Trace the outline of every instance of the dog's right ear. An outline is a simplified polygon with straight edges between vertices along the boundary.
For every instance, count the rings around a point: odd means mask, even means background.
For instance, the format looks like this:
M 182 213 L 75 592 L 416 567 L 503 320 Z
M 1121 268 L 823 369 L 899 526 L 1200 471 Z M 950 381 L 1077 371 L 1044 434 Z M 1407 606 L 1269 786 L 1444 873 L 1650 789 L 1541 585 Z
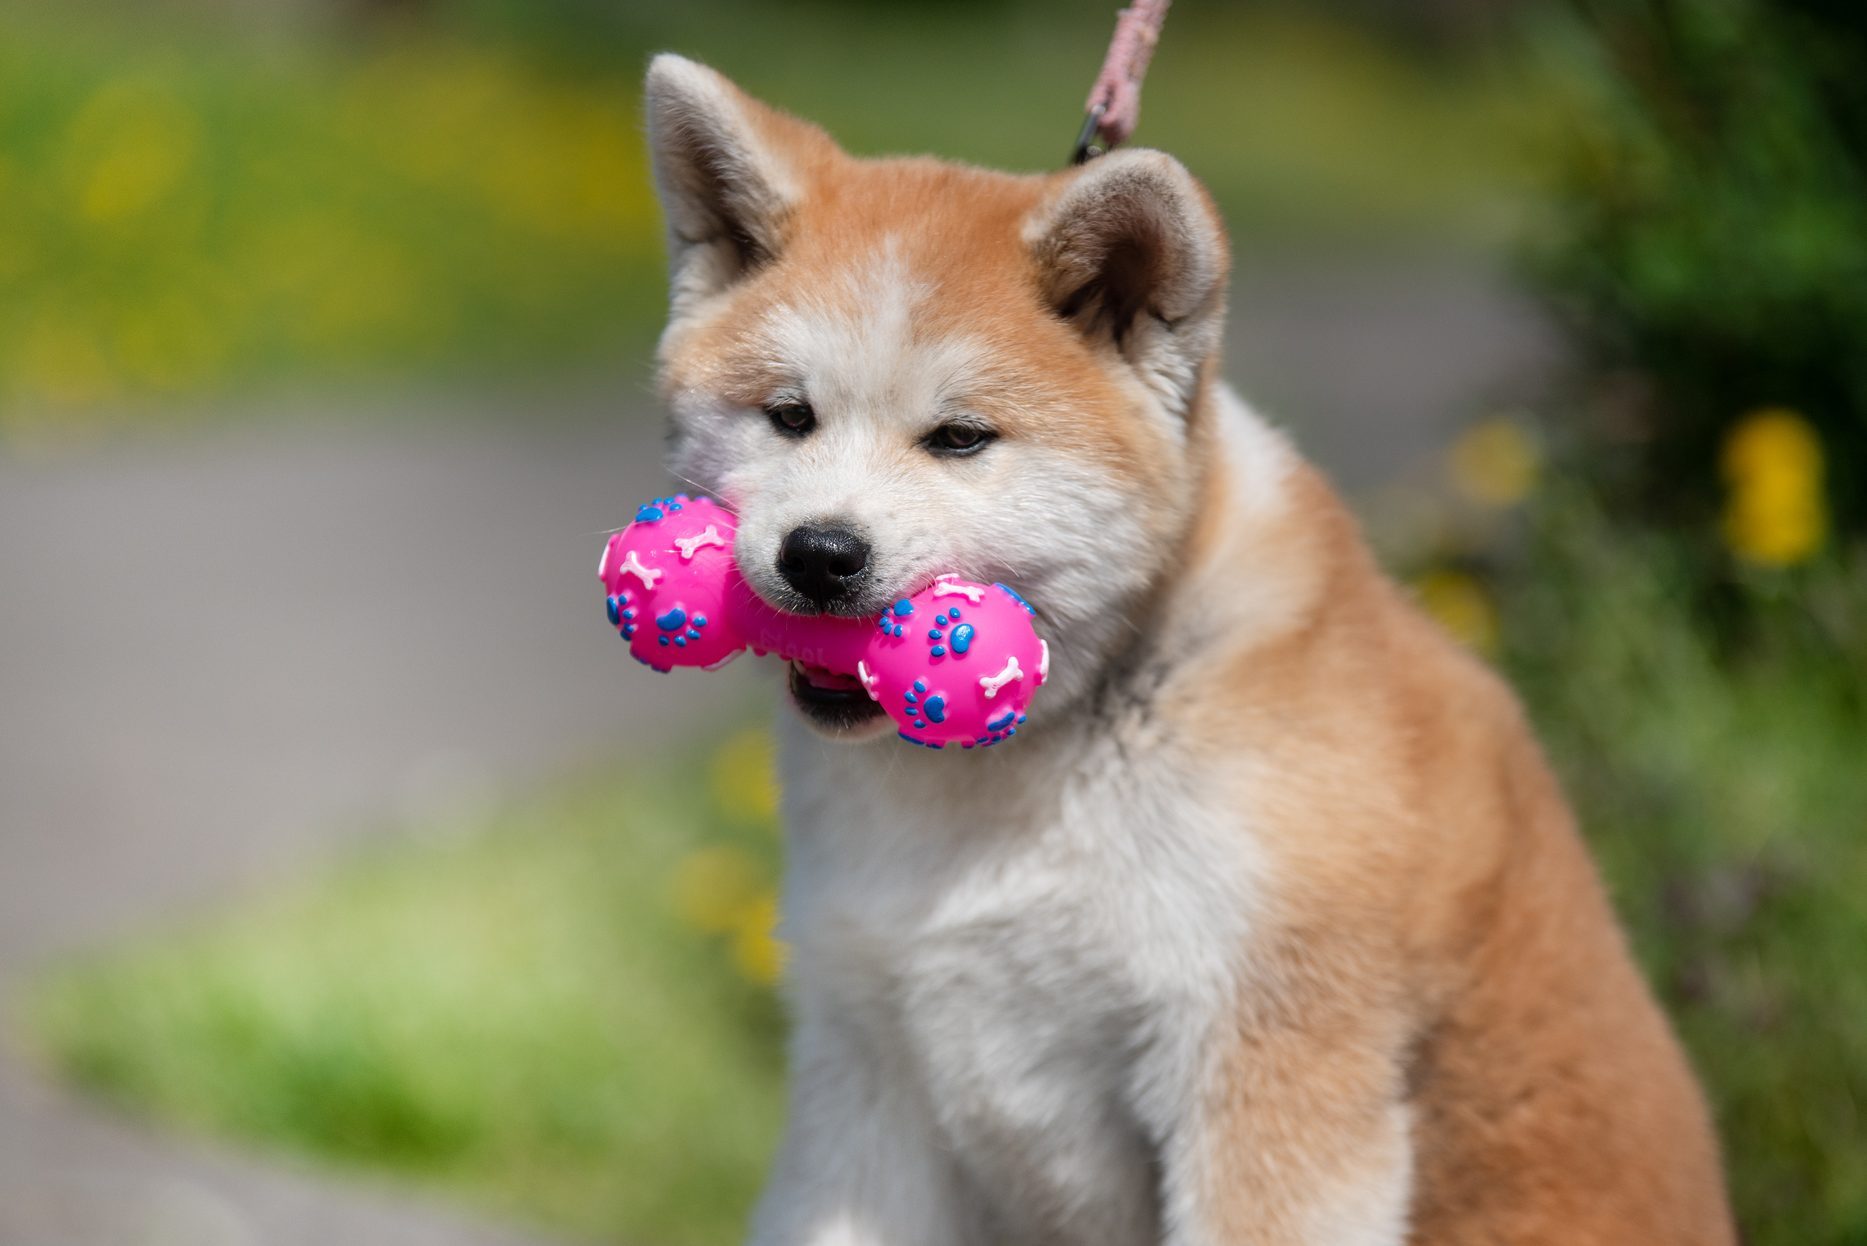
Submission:
M 671 296 L 676 320 L 771 260 L 782 248 L 786 226 L 801 197 L 804 175 L 811 163 L 835 154 L 835 146 L 821 130 L 757 102 L 712 68 L 666 52 L 653 58 L 646 78 L 645 109 L 653 170 L 666 221 L 671 265 Z

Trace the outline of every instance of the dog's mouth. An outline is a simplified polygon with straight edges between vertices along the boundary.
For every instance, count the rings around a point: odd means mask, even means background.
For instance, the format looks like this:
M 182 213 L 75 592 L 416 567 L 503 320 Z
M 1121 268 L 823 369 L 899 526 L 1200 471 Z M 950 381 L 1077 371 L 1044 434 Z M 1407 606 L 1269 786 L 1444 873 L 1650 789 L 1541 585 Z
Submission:
M 832 733 L 848 733 L 885 717 L 884 713 L 855 676 L 834 672 L 819 666 L 792 661 L 787 664 L 789 689 L 792 700 L 806 719 L 819 728 Z

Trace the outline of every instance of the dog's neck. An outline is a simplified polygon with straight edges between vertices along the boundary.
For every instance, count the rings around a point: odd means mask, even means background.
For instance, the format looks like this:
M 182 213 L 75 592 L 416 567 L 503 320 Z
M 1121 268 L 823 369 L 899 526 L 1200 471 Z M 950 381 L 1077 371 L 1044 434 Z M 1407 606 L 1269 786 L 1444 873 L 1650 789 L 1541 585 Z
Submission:
M 1282 437 L 1223 384 L 1206 384 L 1189 419 L 1190 509 L 1185 523 L 1153 586 L 1132 606 L 1124 633 L 1075 702 L 1062 708 L 1065 715 L 1112 727 L 1147 720 L 1160 696 L 1177 694 L 1209 670 L 1300 629 L 1322 606 L 1343 537 L 1353 541 L 1353 524 L 1320 477 Z

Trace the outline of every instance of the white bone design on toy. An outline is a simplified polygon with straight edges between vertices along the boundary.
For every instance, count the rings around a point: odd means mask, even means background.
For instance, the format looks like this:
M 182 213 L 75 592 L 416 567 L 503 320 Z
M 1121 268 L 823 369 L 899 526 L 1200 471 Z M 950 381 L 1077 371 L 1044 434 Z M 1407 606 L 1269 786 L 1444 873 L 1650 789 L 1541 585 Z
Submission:
M 981 586 L 952 583 L 952 576 L 938 578 L 933 586 L 933 594 L 936 598 L 955 595 L 962 595 L 973 605 L 979 605 L 985 590 Z
M 640 562 L 637 551 L 631 550 L 626 553 L 624 561 L 619 569 L 620 573 L 634 575 L 648 589 L 653 589 L 656 581 L 663 576 L 665 572 L 647 567 Z
M 711 546 L 726 547 L 727 543 L 719 534 L 715 526 L 709 525 L 701 533 L 688 537 L 676 537 L 674 543 L 678 548 L 683 561 L 690 561 L 699 548 Z
M 1022 680 L 1022 674 L 1016 657 L 1012 656 L 1007 659 L 1006 666 L 997 674 L 980 677 L 979 684 L 985 690 L 986 699 L 994 699 L 1003 686 Z

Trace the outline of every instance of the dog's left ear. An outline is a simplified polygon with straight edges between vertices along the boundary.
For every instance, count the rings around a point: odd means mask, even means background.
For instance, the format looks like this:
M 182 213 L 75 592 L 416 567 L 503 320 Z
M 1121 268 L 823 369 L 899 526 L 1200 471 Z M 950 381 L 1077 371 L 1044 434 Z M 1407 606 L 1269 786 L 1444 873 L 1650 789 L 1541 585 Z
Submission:
M 1201 367 L 1219 346 L 1229 254 L 1217 212 L 1203 188 L 1179 162 L 1159 151 L 1133 149 L 1096 158 L 1064 182 L 1059 192 L 1026 224 L 1025 235 L 1037 264 L 1043 298 L 1094 343 L 1117 350 L 1172 413 L 1185 414 L 1196 394 Z

